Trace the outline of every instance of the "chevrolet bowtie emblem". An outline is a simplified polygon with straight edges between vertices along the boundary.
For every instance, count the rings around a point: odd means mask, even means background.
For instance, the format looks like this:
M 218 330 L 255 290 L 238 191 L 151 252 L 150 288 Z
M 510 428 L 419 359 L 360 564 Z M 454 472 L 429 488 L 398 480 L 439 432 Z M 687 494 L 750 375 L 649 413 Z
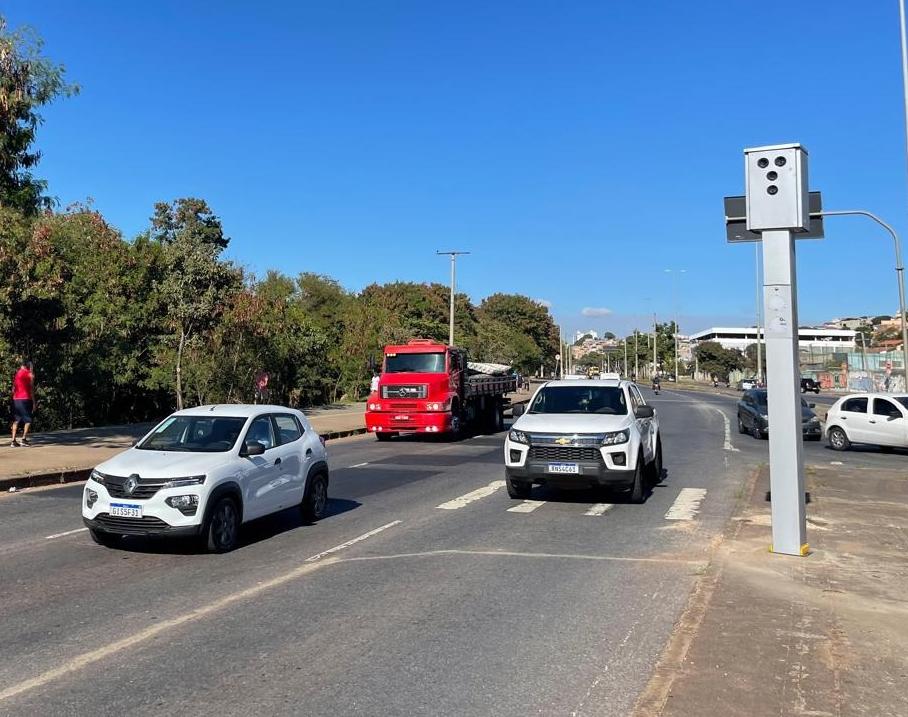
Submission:
M 562 437 L 555 440 L 555 443 L 562 446 L 571 444 L 573 442 L 571 438 L 563 437 Z

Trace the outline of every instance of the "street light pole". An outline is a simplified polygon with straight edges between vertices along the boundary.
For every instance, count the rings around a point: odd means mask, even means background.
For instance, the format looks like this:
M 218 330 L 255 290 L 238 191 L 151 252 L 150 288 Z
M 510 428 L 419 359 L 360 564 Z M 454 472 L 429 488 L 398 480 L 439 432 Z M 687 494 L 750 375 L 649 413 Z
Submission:
M 465 255 L 471 253 L 464 251 L 436 251 L 436 255 L 449 255 L 451 267 L 450 292 L 449 325 L 449 345 L 454 346 L 454 327 L 455 305 L 456 277 L 456 257 L 459 255 Z
M 873 213 L 863 210 L 848 210 L 828 211 L 824 210 L 820 213 L 824 216 L 864 216 L 872 220 L 884 228 L 891 236 L 894 242 L 899 299 L 899 304 L 902 338 L 903 367 L 906 380 L 906 387 L 908 387 L 908 325 L 906 319 L 904 277 L 904 267 L 902 262 L 901 243 L 900 239 L 893 228 Z
M 636 382 L 639 377 L 639 359 L 638 336 L 638 331 L 635 327 L 634 334 L 635 341 L 634 364 L 635 369 L 634 374 L 634 381 Z
M 756 293 L 756 376 L 758 385 L 762 383 L 762 348 L 760 340 L 761 328 L 761 311 L 762 303 L 760 273 L 760 252 L 761 242 L 755 243 L 755 261 Z
M 679 274 L 686 273 L 686 269 L 665 269 L 664 272 L 672 274 L 673 280 L 673 307 L 675 316 L 674 319 L 674 356 L 675 380 L 680 382 L 679 373 L 679 334 L 680 334 L 678 310 L 678 286 Z

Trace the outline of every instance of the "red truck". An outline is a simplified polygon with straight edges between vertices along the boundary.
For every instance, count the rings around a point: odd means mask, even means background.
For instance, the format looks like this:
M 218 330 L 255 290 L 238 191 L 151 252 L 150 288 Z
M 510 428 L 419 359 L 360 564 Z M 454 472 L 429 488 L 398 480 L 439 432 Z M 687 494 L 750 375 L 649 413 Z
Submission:
M 465 350 L 426 339 L 414 339 L 403 345 L 389 345 L 384 348 L 383 369 L 377 390 L 369 397 L 365 418 L 366 428 L 380 440 L 387 440 L 400 433 L 421 433 L 458 435 L 469 427 L 497 431 L 503 428 L 503 411 L 507 402 L 505 394 L 516 391 L 516 376 L 509 372 L 502 375 L 492 375 L 481 373 L 469 367 Z

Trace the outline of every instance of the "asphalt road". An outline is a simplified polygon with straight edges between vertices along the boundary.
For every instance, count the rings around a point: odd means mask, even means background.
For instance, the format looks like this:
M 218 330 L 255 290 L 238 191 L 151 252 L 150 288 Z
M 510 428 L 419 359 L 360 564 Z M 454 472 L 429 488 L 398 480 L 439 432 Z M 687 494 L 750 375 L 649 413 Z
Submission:
M 331 512 L 317 525 L 302 525 L 294 510 L 248 525 L 243 546 L 229 555 L 202 555 L 181 544 L 133 540 L 117 551 L 94 545 L 80 527 L 80 485 L 0 496 L 0 714 L 65 715 L 73 714 L 314 715 L 623 715 L 632 707 L 741 493 L 749 472 L 766 458 L 767 443 L 734 433 L 734 399 L 669 390 L 654 398 L 662 424 L 666 477 L 642 506 L 625 503 L 621 495 L 536 490 L 532 504 L 509 499 L 502 485 L 501 434 L 449 443 L 408 440 L 378 444 L 368 435 L 331 443 Z M 807 460 L 893 465 L 908 457 L 867 452 L 838 454 L 810 443 Z

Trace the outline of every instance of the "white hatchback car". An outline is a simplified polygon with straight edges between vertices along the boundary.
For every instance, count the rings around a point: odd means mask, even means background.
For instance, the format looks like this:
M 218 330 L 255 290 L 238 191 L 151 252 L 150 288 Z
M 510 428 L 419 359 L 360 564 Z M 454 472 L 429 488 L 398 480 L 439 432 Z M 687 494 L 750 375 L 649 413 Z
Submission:
M 504 453 L 507 491 L 512 498 L 528 498 L 534 483 L 570 487 L 606 487 L 629 489 L 632 502 L 641 502 L 646 498 L 646 481 L 657 482 L 662 479 L 662 447 L 658 419 L 652 406 L 647 405 L 638 387 L 628 380 L 607 379 L 582 381 L 570 380 L 548 382 L 536 391 L 524 414 L 520 405 L 514 407 L 514 415 L 519 416 L 505 440 Z
M 95 542 L 112 547 L 125 535 L 200 536 L 210 551 L 226 552 L 236 546 L 241 523 L 299 505 L 306 520 L 316 520 L 324 516 L 328 500 L 329 470 L 324 442 L 301 412 L 286 407 L 263 405 L 217 405 L 181 410 L 167 417 L 134 446 L 94 468 L 84 488 L 82 506 L 83 520 Z
M 826 433 L 829 446 L 836 450 L 845 451 L 854 443 L 877 445 L 881 447 L 908 447 L 908 395 L 876 393 L 861 393 L 846 396 L 838 400 L 829 410 L 826 417 Z

